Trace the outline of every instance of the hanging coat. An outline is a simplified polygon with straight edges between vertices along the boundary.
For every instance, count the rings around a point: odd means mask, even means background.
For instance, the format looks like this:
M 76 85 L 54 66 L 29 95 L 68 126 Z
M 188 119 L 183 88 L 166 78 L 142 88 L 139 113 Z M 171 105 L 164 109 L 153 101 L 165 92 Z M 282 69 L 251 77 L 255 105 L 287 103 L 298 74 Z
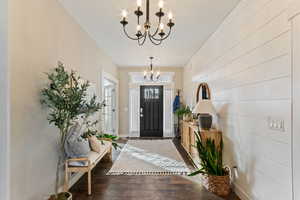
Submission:
M 173 103 L 173 112 L 174 112 L 178 109 L 180 108 L 180 97 L 181 96 L 177 95 L 176 96 Z

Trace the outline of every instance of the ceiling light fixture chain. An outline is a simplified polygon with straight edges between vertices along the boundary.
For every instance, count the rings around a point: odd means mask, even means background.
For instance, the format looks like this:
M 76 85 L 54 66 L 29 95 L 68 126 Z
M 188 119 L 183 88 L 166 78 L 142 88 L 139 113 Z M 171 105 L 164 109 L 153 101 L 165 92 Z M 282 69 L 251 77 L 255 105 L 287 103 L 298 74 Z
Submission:
M 126 27 L 128 24 L 127 18 L 128 12 L 125 10 L 122 11 L 122 19 L 120 22 L 123 26 L 123 30 L 125 34 L 129 39 L 138 41 L 139 46 L 142 46 L 145 42 L 147 38 L 147 36 L 154 45 L 159 45 L 163 42 L 162 41 L 166 39 L 171 35 L 172 29 L 175 24 L 173 21 L 173 16 L 172 12 L 169 12 L 168 17 L 168 21 L 167 25 L 169 28 L 167 35 L 164 30 L 165 29 L 165 25 L 163 24 L 162 19 L 165 15 L 164 11 L 163 13 L 164 1 L 160 0 L 158 6 L 159 4 L 159 11 L 155 14 L 158 18 L 158 26 L 153 34 L 151 34 L 150 9 L 150 0 L 146 0 L 146 20 L 143 26 L 144 28 L 143 33 L 142 30 L 142 26 L 140 23 L 140 19 L 143 14 L 144 14 L 142 10 L 141 11 L 142 4 L 142 0 L 137 0 L 137 8 L 134 12 L 137 17 L 137 23 L 136 32 L 135 36 L 130 36 L 127 31 Z

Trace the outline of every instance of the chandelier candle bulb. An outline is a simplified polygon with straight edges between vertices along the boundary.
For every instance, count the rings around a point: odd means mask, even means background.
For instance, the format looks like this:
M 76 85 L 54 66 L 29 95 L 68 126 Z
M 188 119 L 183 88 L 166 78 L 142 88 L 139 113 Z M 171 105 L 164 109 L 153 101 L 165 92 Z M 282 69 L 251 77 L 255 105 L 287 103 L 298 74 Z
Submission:
M 161 10 L 164 6 L 164 1 L 162 0 L 160 0 L 158 4 L 158 5 Z
M 137 31 L 141 31 L 141 25 L 137 25 Z
M 173 18 L 173 13 L 171 12 L 169 12 L 168 16 L 169 20 L 172 20 Z
M 164 24 L 162 22 L 160 25 L 160 30 L 163 30 L 164 28 Z
M 142 4 L 142 0 L 137 0 L 137 4 L 138 8 L 141 8 Z
M 126 18 L 128 14 L 127 10 L 124 9 L 124 11 L 123 9 L 121 14 L 123 19 L 127 19 Z

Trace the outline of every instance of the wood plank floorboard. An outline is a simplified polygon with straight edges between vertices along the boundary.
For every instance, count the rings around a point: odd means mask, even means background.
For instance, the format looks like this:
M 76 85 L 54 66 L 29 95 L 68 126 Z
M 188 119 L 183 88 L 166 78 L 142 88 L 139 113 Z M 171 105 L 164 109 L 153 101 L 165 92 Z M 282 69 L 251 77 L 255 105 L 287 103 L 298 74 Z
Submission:
M 113 162 L 101 162 L 94 169 L 92 173 L 92 196 L 87 196 L 87 175 L 85 175 L 69 190 L 73 195 L 73 200 L 221 200 L 221 198 L 217 197 L 206 190 L 199 184 L 184 177 L 180 176 L 107 176 L 105 175 L 109 170 L 121 151 L 119 150 L 113 150 Z M 180 153 L 189 167 L 192 167 L 192 164 L 185 152 L 183 150 L 178 140 L 174 139 L 174 143 Z M 226 200 L 240 200 L 235 194 L 231 194 Z M 120 140 L 120 143 L 126 144 L 127 140 Z

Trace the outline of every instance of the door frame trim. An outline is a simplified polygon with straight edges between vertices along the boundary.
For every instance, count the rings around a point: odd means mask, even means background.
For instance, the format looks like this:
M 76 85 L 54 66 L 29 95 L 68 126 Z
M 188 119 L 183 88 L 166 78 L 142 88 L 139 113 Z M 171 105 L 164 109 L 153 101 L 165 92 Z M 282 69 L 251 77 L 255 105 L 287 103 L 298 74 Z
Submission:
M 104 100 L 104 79 L 106 79 L 112 82 L 116 85 L 116 117 L 116 121 L 115 125 L 116 131 L 115 131 L 117 136 L 121 135 L 119 133 L 119 80 L 115 77 L 109 73 L 108 73 L 103 70 L 102 69 L 101 78 L 101 99 Z
M 11 109 L 10 104 L 10 76 L 9 72 L 8 51 L 8 2 L 9 1 L 5 0 L 0 2 L 0 28 L 2 31 L 0 34 L 0 72 L 1 70 L 0 77 L 0 83 L 1 87 L 0 94 L 0 161 L 1 159 L 0 166 L 0 199 L 10 199 L 10 154 L 10 138 L 11 128 L 10 113 Z
M 175 84 L 174 80 L 175 72 L 162 72 L 163 75 L 169 77 L 165 77 L 169 80 L 165 82 L 154 82 L 156 83 L 148 82 L 139 81 L 143 79 L 136 76 L 140 76 L 143 77 L 143 73 L 141 72 L 130 72 L 128 73 L 129 77 L 129 81 L 128 86 L 129 86 L 128 105 L 129 103 L 128 110 L 129 108 L 128 116 L 129 120 L 128 121 L 128 137 L 134 137 L 132 138 L 140 137 L 140 121 L 138 116 L 138 118 L 132 116 L 136 114 L 132 112 L 133 108 L 132 107 L 132 93 L 138 94 L 139 98 L 140 98 L 140 86 L 155 85 L 160 85 L 164 86 L 164 92 L 163 90 L 164 98 L 164 108 L 163 137 L 169 138 L 171 137 L 175 137 L 174 132 L 174 118 L 173 113 L 171 108 L 170 118 L 171 124 L 171 129 L 169 129 L 166 125 L 166 117 L 165 111 L 167 106 L 166 105 L 166 101 L 169 99 L 165 97 L 167 89 L 171 91 L 170 98 L 170 104 L 172 107 L 175 91 Z M 133 126 L 132 124 L 133 118 L 137 119 L 137 127 L 132 128 Z M 140 108 L 140 99 L 138 101 L 138 108 Z M 139 117 L 139 112 L 138 115 Z
M 292 88 L 291 95 L 292 93 L 291 106 L 291 114 L 292 112 L 291 121 L 292 125 L 291 136 L 291 150 L 292 172 L 292 190 L 293 200 L 300 200 L 300 193 L 297 189 L 300 185 L 300 171 L 299 169 L 300 165 L 300 161 L 299 157 L 300 153 L 300 137 L 298 133 L 300 127 L 298 123 L 296 123 L 296 119 L 300 118 L 299 110 L 300 112 L 300 102 L 299 104 L 300 96 L 299 78 L 300 76 L 300 65 L 299 67 L 300 61 L 299 56 L 300 54 L 298 42 L 299 42 L 299 38 L 298 34 L 300 30 L 299 28 L 300 18 L 300 4 L 298 0 L 294 0 L 290 5 L 288 11 L 288 20 L 290 24 L 291 28 L 291 65 L 292 71 L 291 82 Z

